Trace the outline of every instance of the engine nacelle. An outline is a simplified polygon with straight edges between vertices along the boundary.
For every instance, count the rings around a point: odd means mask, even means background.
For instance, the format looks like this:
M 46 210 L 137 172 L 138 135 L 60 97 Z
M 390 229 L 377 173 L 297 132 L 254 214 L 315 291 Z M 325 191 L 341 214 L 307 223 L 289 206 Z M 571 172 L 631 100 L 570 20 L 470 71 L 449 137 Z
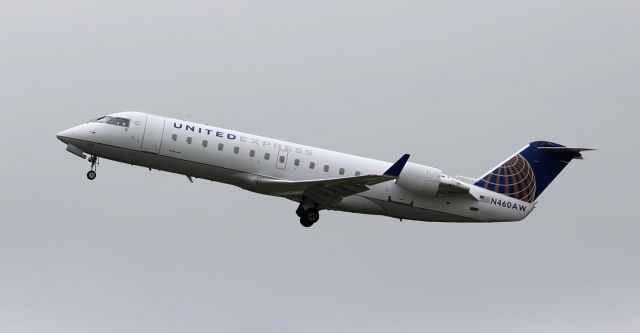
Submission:
M 399 177 L 396 181 L 397 185 L 407 190 L 420 195 L 435 196 L 438 192 L 442 171 L 438 169 L 422 165 L 412 163 L 408 162 L 405 166 Z

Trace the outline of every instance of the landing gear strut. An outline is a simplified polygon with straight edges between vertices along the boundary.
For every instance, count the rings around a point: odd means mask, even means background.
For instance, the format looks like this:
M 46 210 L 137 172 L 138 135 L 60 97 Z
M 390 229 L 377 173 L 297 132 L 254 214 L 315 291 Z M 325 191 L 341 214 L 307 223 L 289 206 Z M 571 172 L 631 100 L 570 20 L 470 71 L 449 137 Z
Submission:
M 87 178 L 90 180 L 94 180 L 97 176 L 96 170 L 97 168 L 98 163 L 99 165 L 98 157 L 94 155 L 91 155 L 89 159 L 89 161 L 91 164 L 91 168 L 90 170 L 87 174 Z
M 318 209 L 315 207 L 315 203 L 304 200 L 300 205 L 296 211 L 296 213 L 300 218 L 300 222 L 302 226 L 307 228 L 310 227 L 318 221 L 320 216 Z

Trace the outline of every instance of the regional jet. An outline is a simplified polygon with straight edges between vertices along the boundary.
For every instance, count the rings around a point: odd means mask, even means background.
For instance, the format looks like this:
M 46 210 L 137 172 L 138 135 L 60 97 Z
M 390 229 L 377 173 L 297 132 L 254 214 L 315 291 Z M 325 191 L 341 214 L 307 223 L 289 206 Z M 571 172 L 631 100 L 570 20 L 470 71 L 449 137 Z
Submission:
M 386 216 L 398 219 L 437 222 L 497 222 L 520 221 L 532 212 L 540 195 L 572 159 L 582 159 L 581 152 L 593 149 L 568 147 L 547 141 L 533 141 L 479 178 L 452 177 L 433 167 L 409 162 L 410 155 L 406 154 L 393 163 L 308 146 L 187 121 L 138 112 L 122 112 L 101 117 L 58 133 L 57 138 L 65 144 L 68 151 L 90 162 L 89 180 L 95 180 L 99 157 L 120 162 L 183 175 L 192 183 L 194 178 L 226 183 L 257 193 L 290 199 L 298 204 L 296 212 L 302 226 L 309 227 L 318 221 L 322 210 L 330 210 Z

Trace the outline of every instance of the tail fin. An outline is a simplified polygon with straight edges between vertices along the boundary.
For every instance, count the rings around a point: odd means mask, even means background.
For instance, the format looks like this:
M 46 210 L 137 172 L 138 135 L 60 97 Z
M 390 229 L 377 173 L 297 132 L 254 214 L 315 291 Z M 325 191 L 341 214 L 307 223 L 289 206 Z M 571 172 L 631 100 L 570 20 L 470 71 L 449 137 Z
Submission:
M 585 148 L 569 148 L 555 143 L 543 141 L 536 141 L 531 143 L 499 165 L 478 179 L 474 185 L 526 202 L 534 202 L 540 195 L 572 159 L 582 159 L 581 151 L 594 150 Z

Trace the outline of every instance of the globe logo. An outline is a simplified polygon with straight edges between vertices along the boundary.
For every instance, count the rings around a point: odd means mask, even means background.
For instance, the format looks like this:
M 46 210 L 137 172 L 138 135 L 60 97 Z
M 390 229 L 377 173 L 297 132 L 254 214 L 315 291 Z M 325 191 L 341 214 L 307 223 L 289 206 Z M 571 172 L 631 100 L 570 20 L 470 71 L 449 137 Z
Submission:
M 536 186 L 535 176 L 531 167 L 527 160 L 519 154 L 517 154 L 490 173 L 483 177 L 481 186 L 489 190 L 523 201 L 531 203 L 535 200 Z

